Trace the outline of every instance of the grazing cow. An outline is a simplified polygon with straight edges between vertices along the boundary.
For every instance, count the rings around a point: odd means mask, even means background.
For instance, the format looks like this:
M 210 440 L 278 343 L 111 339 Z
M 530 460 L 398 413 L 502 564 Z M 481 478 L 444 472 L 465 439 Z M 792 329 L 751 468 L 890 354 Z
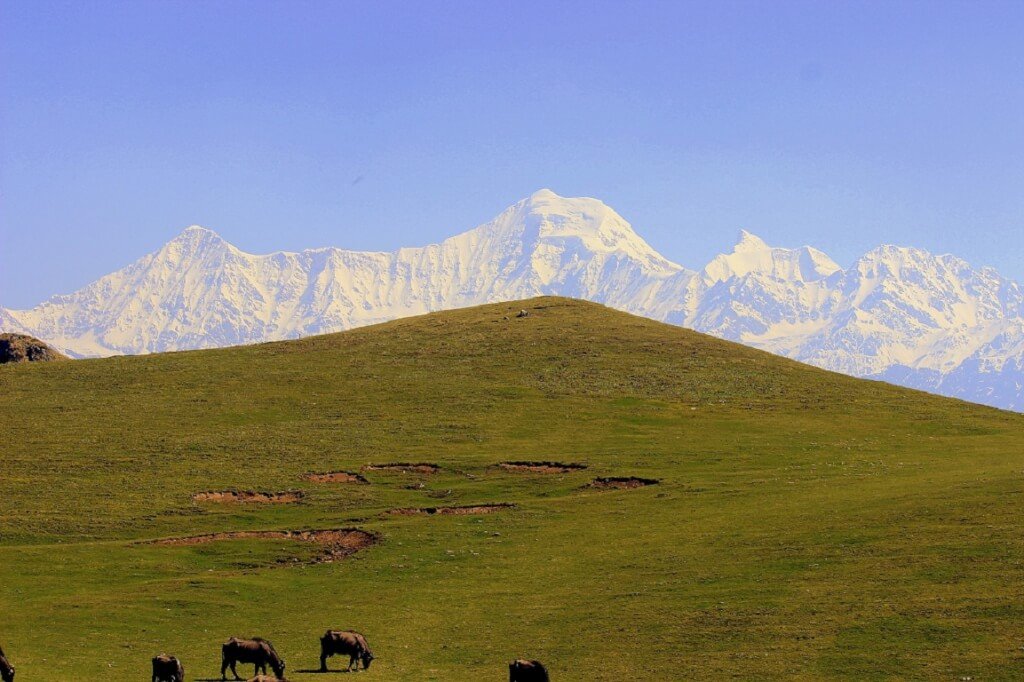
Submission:
M 15 669 L 8 661 L 4 655 L 0 651 L 0 678 L 4 682 L 14 682 L 15 676 Z
M 184 670 L 182 665 L 176 657 L 164 654 L 160 654 L 152 659 L 153 674 L 152 678 L 152 682 L 184 682 Z
M 534 660 L 530 661 L 520 659 L 514 661 L 509 664 L 509 682 L 549 682 L 549 678 L 546 668 L 538 661 Z
M 15 675 L 15 668 L 8 662 L 2 649 L 0 646 L 0 679 L 3 682 L 13 682 Z
M 222 646 L 222 680 L 226 680 L 226 670 L 230 668 L 236 680 L 242 680 L 235 669 L 236 663 L 250 663 L 255 666 L 254 675 L 267 672 L 267 666 L 270 666 L 278 680 L 284 680 L 285 661 L 280 657 L 270 642 L 261 638 L 255 638 L 246 640 L 233 637 Z
M 350 655 L 348 670 L 352 670 L 354 665 L 358 671 L 358 661 L 362 662 L 364 671 L 369 668 L 374 656 L 362 634 L 352 631 L 344 631 L 328 630 L 321 638 L 320 672 L 327 672 L 327 659 L 334 655 Z

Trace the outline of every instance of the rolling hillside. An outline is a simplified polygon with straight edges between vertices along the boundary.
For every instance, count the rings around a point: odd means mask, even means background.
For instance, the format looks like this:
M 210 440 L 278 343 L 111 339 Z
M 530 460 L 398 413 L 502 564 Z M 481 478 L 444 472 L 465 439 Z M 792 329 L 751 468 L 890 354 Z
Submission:
M 0 644 L 19 671 L 18 680 L 144 680 L 152 656 L 163 651 L 181 656 L 189 679 L 219 679 L 220 644 L 231 635 L 269 637 L 288 662 L 289 680 L 317 679 L 318 638 L 328 626 L 364 631 L 377 657 L 365 680 L 504 680 L 508 660 L 522 656 L 546 662 L 554 680 L 805 679 L 1019 679 L 1024 672 L 1024 536 L 1024 416 L 820 370 L 740 345 L 581 301 L 547 297 L 407 318 L 337 334 L 235 348 L 0 367 Z M 633 477 L 637 488 L 594 480 Z M 546 462 L 534 470 L 503 462 Z

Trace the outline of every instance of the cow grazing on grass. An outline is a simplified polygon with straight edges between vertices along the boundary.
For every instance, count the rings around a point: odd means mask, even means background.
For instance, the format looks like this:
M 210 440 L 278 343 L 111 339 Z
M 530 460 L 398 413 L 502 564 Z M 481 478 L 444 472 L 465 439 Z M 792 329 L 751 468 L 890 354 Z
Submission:
M 222 680 L 226 680 L 226 670 L 230 668 L 236 680 L 242 680 L 235 669 L 236 663 L 250 663 L 255 666 L 254 675 L 266 674 L 268 664 L 279 681 L 284 679 L 285 662 L 279 656 L 270 642 L 261 638 L 245 639 L 240 639 L 232 637 L 222 647 Z
M 4 682 L 14 682 L 15 676 L 15 669 L 8 661 L 4 655 L 0 652 L 0 678 Z
M 348 655 L 350 659 L 347 670 L 358 669 L 358 662 L 362 661 L 364 671 L 369 668 L 374 656 L 362 634 L 352 631 L 344 631 L 328 630 L 321 638 L 320 672 L 327 672 L 327 659 L 334 655 Z
M 152 667 L 153 669 L 152 682 L 184 682 L 185 679 L 183 666 L 176 657 L 164 654 L 160 654 L 152 659 Z
M 15 675 L 15 668 L 8 661 L 1 647 L 0 648 L 0 679 L 3 682 L 13 682 Z
M 520 659 L 514 661 L 509 664 L 509 682 L 549 682 L 549 678 L 546 668 L 538 661 L 534 660 L 530 661 Z

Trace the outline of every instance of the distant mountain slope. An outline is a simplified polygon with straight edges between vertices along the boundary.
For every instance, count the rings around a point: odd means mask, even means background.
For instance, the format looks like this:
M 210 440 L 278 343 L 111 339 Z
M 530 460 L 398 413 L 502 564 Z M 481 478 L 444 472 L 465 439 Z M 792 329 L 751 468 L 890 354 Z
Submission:
M 332 332 L 425 312 L 545 295 L 576 297 L 695 329 L 848 374 L 876 378 L 1011 409 L 1024 409 L 1024 292 L 990 268 L 976 269 L 956 257 L 895 246 L 879 246 L 845 270 L 816 248 L 776 249 L 744 231 L 732 252 L 718 256 L 698 273 L 669 261 L 652 249 L 617 212 L 594 198 L 564 198 L 543 189 L 512 206 L 490 222 L 438 244 L 388 253 L 356 252 L 333 248 L 264 255 L 245 254 L 205 228 L 191 227 L 157 251 L 71 295 L 57 296 L 31 310 L 0 310 L 0 330 L 33 334 L 76 356 L 90 356 L 215 347 Z
M 976 269 L 952 255 L 936 256 L 919 249 L 883 245 L 860 258 L 851 268 L 843 270 L 815 249 L 773 249 L 745 232 L 731 255 L 717 257 L 696 279 L 686 316 L 673 322 L 853 376 L 880 378 L 907 386 L 1011 409 L 1024 409 L 1024 319 L 1024 294 L 1019 285 L 1004 278 L 991 268 Z

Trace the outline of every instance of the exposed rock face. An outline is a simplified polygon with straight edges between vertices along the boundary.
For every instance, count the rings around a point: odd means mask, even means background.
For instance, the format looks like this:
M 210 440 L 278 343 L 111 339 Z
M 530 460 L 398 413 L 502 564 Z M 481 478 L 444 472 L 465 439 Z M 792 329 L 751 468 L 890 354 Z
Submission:
M 0 364 L 24 362 L 54 361 L 68 359 L 64 355 L 58 352 L 43 342 L 31 336 L 13 333 L 0 333 Z

